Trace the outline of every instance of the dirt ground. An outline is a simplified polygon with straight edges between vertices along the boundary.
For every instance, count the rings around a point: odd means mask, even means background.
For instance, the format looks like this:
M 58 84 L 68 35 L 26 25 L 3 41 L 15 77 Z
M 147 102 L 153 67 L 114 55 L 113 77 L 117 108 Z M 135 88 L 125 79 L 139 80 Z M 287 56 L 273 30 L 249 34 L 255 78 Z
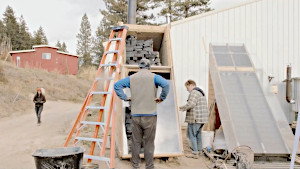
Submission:
M 0 169 L 31 169 L 35 168 L 34 159 L 31 154 L 37 149 L 42 148 L 53 148 L 62 147 L 63 144 L 68 132 L 72 125 L 73 121 L 81 107 L 81 104 L 59 101 L 48 101 L 45 105 L 42 114 L 42 125 L 37 127 L 36 118 L 34 111 L 34 106 L 31 111 L 19 113 L 17 113 L 22 115 L 5 117 L 0 119 Z M 155 166 L 159 169 L 190 169 L 209 168 L 210 162 L 203 155 L 198 159 L 192 159 L 184 157 L 172 158 L 167 160 L 155 159 Z M 116 168 L 121 169 L 131 169 L 130 160 L 121 160 L 116 157 Z M 100 168 L 106 168 L 106 164 L 99 163 Z M 145 164 L 143 161 L 141 167 L 144 168 Z

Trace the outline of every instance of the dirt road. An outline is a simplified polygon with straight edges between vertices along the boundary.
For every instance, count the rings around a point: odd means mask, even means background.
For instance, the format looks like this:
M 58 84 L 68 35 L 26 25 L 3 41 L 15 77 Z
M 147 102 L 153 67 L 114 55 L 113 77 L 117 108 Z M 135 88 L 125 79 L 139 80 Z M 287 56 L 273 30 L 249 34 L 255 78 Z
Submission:
M 52 148 L 62 146 L 64 142 L 67 133 L 81 106 L 81 104 L 77 104 L 73 103 L 58 101 L 59 102 L 48 101 L 44 106 L 44 110 L 42 113 L 42 124 L 39 126 L 37 126 L 36 121 L 37 121 L 33 106 L 32 112 L 27 112 L 23 113 L 24 115 L 13 117 L 9 117 L 0 119 L 0 168 L 7 169 L 14 169 L 19 168 L 30 169 L 35 168 L 34 159 L 31 155 L 36 149 L 41 148 Z
M 31 154 L 37 149 L 42 148 L 54 148 L 61 147 L 63 144 L 67 134 L 72 125 L 73 121 L 76 117 L 82 105 L 80 104 L 58 101 L 56 102 L 48 100 L 44 107 L 44 111 L 42 113 L 42 124 L 37 127 L 36 118 L 33 108 L 31 112 L 24 112 L 21 116 L 8 117 L 0 119 L 0 169 L 31 169 L 35 168 L 34 159 Z M 155 160 L 156 169 L 186 169 L 207 168 L 209 162 L 202 155 L 200 159 L 189 159 L 185 157 L 181 157 L 165 161 L 158 159 Z M 122 160 L 116 159 L 116 168 L 121 169 L 131 169 L 130 160 Z M 100 163 L 100 168 L 106 168 L 105 164 Z M 142 169 L 146 165 L 142 162 Z

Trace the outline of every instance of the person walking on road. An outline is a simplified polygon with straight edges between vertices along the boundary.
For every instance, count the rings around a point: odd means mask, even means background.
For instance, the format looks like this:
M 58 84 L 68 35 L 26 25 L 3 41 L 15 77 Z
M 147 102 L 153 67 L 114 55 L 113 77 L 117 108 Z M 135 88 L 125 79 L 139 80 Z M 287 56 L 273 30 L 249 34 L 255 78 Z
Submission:
M 117 95 L 121 100 L 127 101 L 131 101 L 132 127 L 132 167 L 135 169 L 139 169 L 141 146 L 144 142 L 144 155 L 146 163 L 146 169 L 154 169 L 154 143 L 156 131 L 157 117 L 157 103 L 161 103 L 167 97 L 169 90 L 169 82 L 165 79 L 159 75 L 150 72 L 150 61 L 146 59 L 142 59 L 139 63 L 140 71 L 115 83 L 114 88 Z M 130 88 L 131 94 L 131 98 L 127 97 L 123 90 L 125 88 Z M 157 88 L 159 85 L 162 89 L 162 91 L 159 98 L 157 98 Z
M 43 105 L 46 101 L 46 99 L 44 95 L 42 93 L 41 88 L 37 88 L 37 92 L 33 99 L 33 101 L 35 104 L 35 108 L 37 119 L 37 124 L 40 125 L 41 123 L 41 114 L 43 109 Z
M 200 153 L 202 150 L 201 131 L 204 124 L 208 121 L 209 113 L 208 111 L 206 98 L 204 93 L 203 90 L 198 87 L 196 87 L 196 83 L 192 80 L 188 80 L 185 84 L 187 91 L 190 93 L 186 105 L 179 107 L 180 111 L 186 111 L 186 115 L 185 122 L 189 124 L 188 125 L 187 134 L 192 146 L 192 155 L 186 155 L 187 157 L 198 158 Z

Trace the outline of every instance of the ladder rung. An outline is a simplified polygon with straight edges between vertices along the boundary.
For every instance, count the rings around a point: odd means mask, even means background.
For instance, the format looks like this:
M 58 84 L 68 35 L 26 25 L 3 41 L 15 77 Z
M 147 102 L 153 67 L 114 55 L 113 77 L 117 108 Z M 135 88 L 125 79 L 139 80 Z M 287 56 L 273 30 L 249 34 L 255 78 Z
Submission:
M 85 160 L 86 159 L 90 159 L 94 160 L 103 161 L 110 162 L 110 158 L 97 156 L 89 155 L 84 155 Z
M 113 39 L 109 39 L 109 41 L 121 41 L 123 39 L 121 38 L 111 38 Z
M 82 124 L 93 125 L 100 125 L 105 126 L 106 124 L 107 123 L 100 122 L 86 121 L 81 121 Z
M 94 138 L 80 137 L 75 137 L 76 140 L 85 141 L 98 142 L 103 142 L 103 140 L 101 139 Z
M 90 93 L 92 94 L 90 95 L 99 94 L 99 95 L 106 94 L 111 94 L 111 92 L 99 92 L 95 91 Z
M 108 64 L 103 64 L 99 65 L 102 67 L 109 66 L 117 66 L 117 64 L 115 63 L 112 63 Z
M 118 53 L 119 53 L 119 50 L 116 50 L 112 51 L 106 51 L 105 54 Z
M 96 78 L 97 81 L 102 80 L 114 80 L 114 77 L 109 77 L 111 78 Z
M 86 106 L 86 109 L 99 109 L 100 110 L 101 109 L 105 109 L 105 107 L 97 106 Z
M 125 29 L 129 30 L 127 29 L 129 29 L 128 26 L 124 25 L 122 26 L 116 26 L 112 28 L 112 30 L 117 31 Z

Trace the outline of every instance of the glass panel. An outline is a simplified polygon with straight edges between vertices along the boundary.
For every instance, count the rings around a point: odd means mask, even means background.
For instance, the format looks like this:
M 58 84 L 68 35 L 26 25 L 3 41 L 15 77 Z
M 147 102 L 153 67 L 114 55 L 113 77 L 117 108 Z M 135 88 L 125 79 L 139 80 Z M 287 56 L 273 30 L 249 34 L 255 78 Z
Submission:
M 229 46 L 230 52 L 235 53 L 247 53 L 245 47 L 243 46 Z
M 229 54 L 215 54 L 215 56 L 217 63 L 218 66 L 234 66 L 232 60 L 231 55 Z
M 246 54 L 232 54 L 234 61 L 236 66 L 241 67 L 252 67 L 252 65 L 248 55 Z
M 214 53 L 225 53 L 223 54 L 229 53 L 229 51 L 227 47 L 228 46 L 218 46 L 214 45 L 212 46 Z

